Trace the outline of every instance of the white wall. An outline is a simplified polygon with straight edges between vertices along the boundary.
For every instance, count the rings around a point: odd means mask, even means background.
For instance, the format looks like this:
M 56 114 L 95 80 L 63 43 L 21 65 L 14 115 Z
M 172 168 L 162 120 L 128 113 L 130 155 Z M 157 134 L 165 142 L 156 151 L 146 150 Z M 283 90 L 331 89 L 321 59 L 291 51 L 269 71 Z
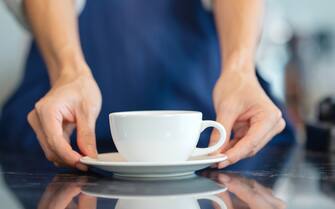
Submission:
M 334 15 L 335 1 L 333 0 L 273 0 L 281 4 L 284 10 L 285 14 L 294 27 L 301 31 L 307 32 L 314 31 L 320 29 L 327 28 L 335 30 L 335 19 Z
M 28 47 L 29 43 L 29 36 L 27 32 L 18 25 L 7 9 L 2 0 L 0 0 L 0 107 L 8 96 L 13 90 L 17 85 L 23 68 Z

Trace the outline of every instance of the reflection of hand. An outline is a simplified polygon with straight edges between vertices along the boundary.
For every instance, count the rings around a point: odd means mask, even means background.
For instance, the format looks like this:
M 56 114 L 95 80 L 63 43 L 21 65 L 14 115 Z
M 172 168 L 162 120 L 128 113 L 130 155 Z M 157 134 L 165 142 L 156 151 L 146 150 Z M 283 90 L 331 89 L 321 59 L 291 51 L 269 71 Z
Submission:
M 80 194 L 81 190 L 81 185 L 86 182 L 85 177 L 79 177 L 73 176 L 73 180 L 69 181 L 70 176 L 56 176 L 48 186 L 42 196 L 37 209 L 63 209 L 67 208 L 76 209 L 96 209 L 96 198 L 82 194 Z M 74 198 L 79 195 L 78 202 L 79 203 L 75 203 Z
M 101 108 L 101 94 L 96 82 L 88 69 L 73 75 L 69 73 L 59 76 L 48 93 L 36 103 L 35 108 L 28 114 L 28 120 L 36 134 L 40 144 L 48 160 L 53 162 L 57 166 L 64 166 L 75 167 L 81 170 L 85 170 L 88 168 L 80 163 L 81 154 L 73 150 L 70 145 L 70 137 L 74 129 L 77 128 L 77 143 L 81 153 L 95 158 L 97 154 L 96 148 L 95 133 L 95 123 Z
M 283 130 L 285 126 L 285 122 L 282 117 L 281 112 L 272 102 L 262 89 L 255 75 L 254 71 L 246 72 L 239 72 L 227 69 L 218 80 L 214 89 L 213 95 L 214 103 L 217 115 L 217 121 L 224 125 L 227 131 L 227 136 L 228 138 L 233 130 L 234 134 L 234 139 L 230 141 L 228 140 L 219 152 L 227 155 L 228 159 L 218 165 L 219 168 L 223 168 L 240 160 L 254 155 L 274 136 Z M 218 137 L 218 132 L 214 130 L 209 144 L 213 144 Z
M 263 186 L 256 181 L 233 175 L 230 175 L 217 172 L 210 172 L 208 173 L 204 173 L 204 175 L 208 176 L 223 184 L 227 187 L 228 191 L 235 195 L 241 200 L 251 209 L 282 209 L 286 208 L 285 203 L 281 200 L 273 195 L 272 190 Z M 219 195 L 223 198 L 227 205 L 229 209 L 239 208 L 240 203 L 237 201 L 233 201 L 229 193 L 225 192 Z

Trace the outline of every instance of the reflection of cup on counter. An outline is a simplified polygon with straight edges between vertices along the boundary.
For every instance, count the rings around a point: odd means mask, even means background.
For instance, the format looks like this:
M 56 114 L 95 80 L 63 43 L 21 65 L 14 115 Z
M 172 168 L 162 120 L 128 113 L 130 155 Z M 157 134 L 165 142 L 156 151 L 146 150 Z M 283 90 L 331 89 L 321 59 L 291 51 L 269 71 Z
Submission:
M 223 209 L 227 208 L 223 200 L 215 195 L 225 192 L 228 189 L 214 181 L 204 177 L 195 176 L 190 178 L 185 178 L 165 180 L 147 180 L 143 181 L 137 180 L 126 180 L 110 178 L 100 179 L 96 179 L 90 182 L 82 188 L 82 192 L 87 195 L 104 198 L 118 199 L 116 206 L 117 209 L 149 209 L 153 208 L 174 209 L 199 209 L 200 207 L 198 201 L 204 199 L 211 200 Z
M 198 200 L 203 199 L 207 199 L 212 201 L 218 205 L 220 209 L 225 209 L 227 208 L 223 200 L 216 196 L 212 195 L 208 196 L 200 197 L 199 198 L 187 197 L 163 198 L 165 197 L 150 199 L 151 198 L 145 199 L 119 199 L 117 203 L 115 208 L 118 209 L 172 209 L 200 209 L 199 205 Z

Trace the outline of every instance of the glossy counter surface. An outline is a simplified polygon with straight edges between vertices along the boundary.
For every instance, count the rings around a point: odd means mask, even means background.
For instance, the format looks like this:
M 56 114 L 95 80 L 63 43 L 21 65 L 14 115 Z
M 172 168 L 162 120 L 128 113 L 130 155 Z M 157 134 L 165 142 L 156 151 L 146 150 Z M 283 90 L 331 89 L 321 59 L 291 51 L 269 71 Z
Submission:
M 30 154 L 13 154 L 9 151 L 1 151 L 0 156 L 1 161 L 0 176 L 0 208 L 26 208 L 57 209 L 70 208 L 91 209 L 95 208 L 140 209 L 160 208 L 171 209 L 227 208 L 231 209 L 248 208 L 282 208 L 307 209 L 311 208 L 326 209 L 335 208 L 335 154 L 307 152 L 299 148 L 266 148 L 256 156 L 231 167 L 221 170 L 208 169 L 201 172 L 196 176 L 186 178 L 154 181 L 145 181 L 118 179 L 110 175 L 92 172 L 82 173 L 71 170 L 64 170 L 56 169 L 41 156 L 37 156 Z

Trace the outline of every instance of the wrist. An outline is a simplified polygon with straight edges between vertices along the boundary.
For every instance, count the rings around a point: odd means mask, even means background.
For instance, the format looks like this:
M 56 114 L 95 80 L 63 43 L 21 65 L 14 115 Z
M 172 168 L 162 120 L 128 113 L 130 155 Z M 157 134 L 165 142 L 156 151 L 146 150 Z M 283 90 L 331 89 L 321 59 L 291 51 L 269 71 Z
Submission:
M 84 76 L 92 76 L 90 69 L 86 63 L 70 63 L 63 66 L 59 69 L 57 69 L 57 74 L 50 74 L 50 78 L 51 86 L 54 86 L 56 82 L 57 83 L 67 83 L 67 82 L 75 80 L 77 78 Z
M 59 48 L 53 52 L 48 53 L 48 56 L 45 56 L 45 60 L 48 68 L 48 71 L 51 83 L 52 83 L 60 77 L 60 76 L 65 75 L 74 75 L 84 73 L 89 70 L 89 69 L 85 61 L 84 57 L 80 48 L 75 45 L 74 46 L 68 45 L 64 45 L 64 46 Z
M 230 53 L 229 55 L 225 55 L 223 59 L 222 72 L 238 72 L 246 74 L 254 74 L 255 72 L 255 64 L 254 57 L 251 52 L 243 51 L 237 51 L 239 52 Z
M 88 66 L 86 65 L 82 65 L 84 66 L 66 66 L 58 71 L 58 73 L 57 77 L 54 77 L 50 80 L 52 88 L 61 86 L 65 84 L 71 83 L 71 82 L 80 80 L 81 79 L 89 79 L 93 78 L 92 74 Z
M 238 59 L 234 59 L 229 60 L 224 63 L 218 80 L 226 80 L 225 78 L 230 78 L 227 80 L 235 80 L 234 82 L 238 82 L 235 79 L 237 79 L 239 83 L 248 82 L 257 81 L 255 66 L 254 61 L 243 58 Z
M 79 56 L 73 55 L 68 55 L 70 56 L 66 57 L 56 64 L 49 67 L 48 68 L 51 85 L 53 85 L 57 80 L 62 79 L 71 79 L 77 77 L 81 75 L 91 75 L 91 73 L 90 69 L 84 59 Z

